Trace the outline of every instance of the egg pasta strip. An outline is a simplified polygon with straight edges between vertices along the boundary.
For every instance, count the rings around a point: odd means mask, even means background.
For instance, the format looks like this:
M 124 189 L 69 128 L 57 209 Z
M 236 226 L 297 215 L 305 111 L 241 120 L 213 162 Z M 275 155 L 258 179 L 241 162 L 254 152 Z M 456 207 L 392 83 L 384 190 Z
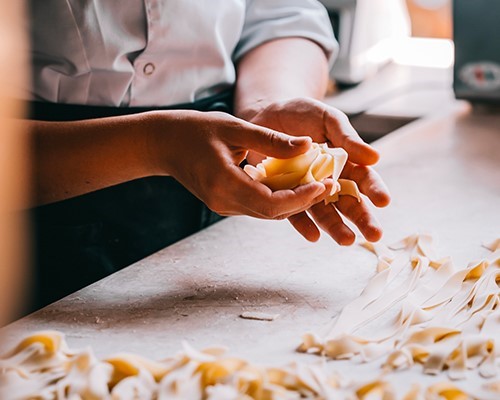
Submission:
M 286 189 L 292 189 L 300 185 L 306 184 L 317 181 L 319 182 L 327 178 L 333 179 L 335 183 L 330 194 L 325 198 L 325 203 L 330 203 L 338 201 L 339 196 L 346 195 L 354 197 L 359 201 L 361 200 L 359 189 L 354 181 L 346 179 L 339 179 L 348 157 L 347 152 L 341 148 L 329 148 L 326 143 L 319 144 L 314 142 L 310 149 L 305 153 L 289 159 L 279 159 L 271 157 L 265 158 L 262 162 L 255 166 L 248 164 L 244 167 L 245 172 L 253 179 L 261 182 L 270 188 L 274 191 Z
M 437 258 L 431 235 L 412 235 L 388 247 L 380 244 L 366 243 L 362 246 L 374 253 L 378 260 L 377 272 L 371 279 L 364 291 L 341 311 L 328 334 L 323 337 L 310 333 L 304 335 L 299 351 L 322 355 L 335 359 L 341 359 L 358 357 L 364 361 L 370 361 L 377 357 L 385 357 L 384 366 L 385 371 L 408 368 L 416 363 L 422 364 L 424 373 L 436 375 L 446 370 L 450 379 L 463 379 L 467 369 L 476 369 L 481 376 L 488 378 L 499 376 L 500 343 L 495 338 L 500 334 L 500 261 L 496 241 L 487 246 L 493 253 L 483 260 L 469 264 L 466 268 L 456 271 L 449 257 Z M 386 315 L 397 311 L 397 318 L 390 319 Z M 369 335 L 360 332 L 364 326 Z M 406 258 L 406 263 L 400 258 L 402 253 Z M 407 276 L 401 279 L 406 269 Z M 385 268 L 379 268 L 382 262 Z

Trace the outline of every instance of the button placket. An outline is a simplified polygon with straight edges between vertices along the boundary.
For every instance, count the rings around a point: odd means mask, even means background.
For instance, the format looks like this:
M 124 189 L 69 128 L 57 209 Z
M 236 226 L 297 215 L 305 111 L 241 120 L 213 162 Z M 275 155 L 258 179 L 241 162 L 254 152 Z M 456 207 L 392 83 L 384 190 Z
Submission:
M 159 7 L 158 0 L 145 0 L 146 15 L 147 21 L 147 25 L 148 29 L 147 36 L 148 38 L 146 47 L 142 55 L 142 58 L 144 63 L 142 67 L 142 74 L 147 77 L 153 75 L 156 69 L 156 65 L 152 62 L 147 60 L 148 56 L 148 52 L 153 44 L 152 42 L 156 34 L 156 25 L 161 21 L 159 13 L 160 8 Z

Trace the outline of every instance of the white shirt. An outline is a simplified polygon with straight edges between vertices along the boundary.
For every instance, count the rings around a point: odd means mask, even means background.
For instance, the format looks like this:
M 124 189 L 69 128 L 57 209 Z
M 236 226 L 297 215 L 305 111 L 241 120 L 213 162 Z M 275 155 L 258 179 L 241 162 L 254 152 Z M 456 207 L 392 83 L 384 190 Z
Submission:
M 65 0 L 30 0 L 33 72 L 31 99 L 59 103 L 118 106 L 159 106 L 194 101 L 217 93 L 235 83 L 236 77 L 234 62 L 251 49 L 273 38 L 302 37 L 310 39 L 319 44 L 330 58 L 337 46 L 326 10 L 315 0 Z

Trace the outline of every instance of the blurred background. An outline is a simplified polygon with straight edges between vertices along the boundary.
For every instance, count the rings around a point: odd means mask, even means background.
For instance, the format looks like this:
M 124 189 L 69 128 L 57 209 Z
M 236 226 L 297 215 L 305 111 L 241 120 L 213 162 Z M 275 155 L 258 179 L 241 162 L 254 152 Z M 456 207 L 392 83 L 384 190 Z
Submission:
M 28 136 L 17 120 L 25 115 L 24 103 L 18 100 L 22 97 L 20 91 L 28 77 L 28 54 L 26 33 L 24 27 L 22 1 L 1 1 L 0 6 L 0 327 L 21 312 L 28 282 L 31 274 L 28 268 L 29 248 L 27 244 L 28 230 L 22 210 L 27 204 L 29 186 L 28 181 L 28 167 L 29 163 L 28 148 Z
M 452 39 L 452 9 L 451 0 L 406 0 L 411 24 L 411 36 L 418 37 Z

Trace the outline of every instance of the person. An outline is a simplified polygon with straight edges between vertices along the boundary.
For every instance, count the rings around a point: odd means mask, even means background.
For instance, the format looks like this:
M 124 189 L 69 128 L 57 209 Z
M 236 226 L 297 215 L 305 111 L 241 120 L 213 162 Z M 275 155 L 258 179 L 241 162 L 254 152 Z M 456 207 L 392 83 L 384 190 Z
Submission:
M 35 194 L 32 212 L 37 248 L 38 291 L 36 302 L 41 306 L 119 269 L 218 220 L 219 216 L 242 215 L 270 219 L 289 219 L 294 228 L 309 241 L 318 240 L 321 228 L 341 245 L 351 244 L 356 236 L 343 219 L 350 219 L 369 241 L 379 240 L 382 230 L 366 203 L 343 197 L 334 207 L 321 203 L 332 184 L 327 181 L 275 192 L 248 177 L 241 168 L 242 162 L 258 160 L 265 156 L 288 158 L 305 152 L 314 140 L 343 148 L 350 154 L 343 175 L 357 182 L 361 190 L 375 206 L 387 206 L 390 197 L 381 179 L 370 166 L 378 161 L 378 152 L 361 140 L 343 113 L 321 102 L 328 80 L 328 70 L 337 47 L 325 9 L 316 0 L 135 0 L 124 3 L 117 0 L 68 2 L 30 0 L 33 80 L 30 129 L 33 135 Z

